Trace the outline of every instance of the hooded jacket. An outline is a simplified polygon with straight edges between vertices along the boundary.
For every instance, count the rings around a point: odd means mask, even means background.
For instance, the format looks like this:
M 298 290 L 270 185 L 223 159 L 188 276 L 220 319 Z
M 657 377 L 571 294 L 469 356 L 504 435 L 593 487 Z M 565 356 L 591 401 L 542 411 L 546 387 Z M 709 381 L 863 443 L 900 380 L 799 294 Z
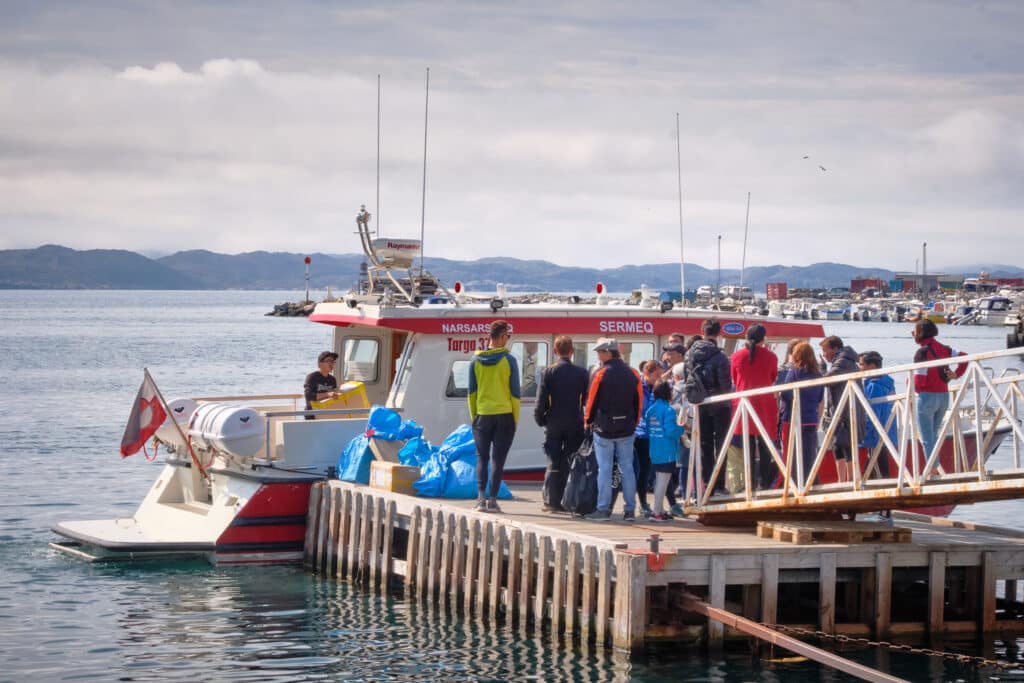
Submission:
M 518 421 L 520 402 L 520 375 L 517 361 L 506 348 L 500 347 L 476 352 L 469 371 L 468 403 L 471 420 L 478 415 L 495 415 L 511 413 L 515 421 Z
M 678 455 L 683 428 L 677 422 L 677 414 L 670 404 L 661 399 L 655 399 L 645 412 L 644 421 L 650 441 L 650 459 L 653 464 L 675 463 Z
M 825 415 L 826 426 L 835 420 L 838 424 L 835 434 L 835 441 L 850 442 L 850 425 L 848 408 L 844 407 L 840 414 L 836 415 L 836 408 L 846 387 L 846 382 L 836 382 L 827 386 L 828 399 Z M 849 346 L 843 346 L 822 376 L 830 378 L 858 371 L 858 353 Z M 859 425 L 863 426 L 863 411 L 858 401 L 856 407 Z
M 893 402 L 880 400 L 876 403 L 872 399 L 881 399 L 895 393 L 895 387 L 893 379 L 888 375 L 883 375 L 876 377 L 872 377 L 865 380 L 864 385 L 865 396 L 871 404 L 873 411 L 883 428 L 893 411 Z M 880 436 L 878 430 L 870 419 L 866 417 L 864 438 L 859 445 L 866 448 L 873 448 L 880 442 Z M 886 433 L 895 446 L 897 438 L 897 425 L 895 420 Z

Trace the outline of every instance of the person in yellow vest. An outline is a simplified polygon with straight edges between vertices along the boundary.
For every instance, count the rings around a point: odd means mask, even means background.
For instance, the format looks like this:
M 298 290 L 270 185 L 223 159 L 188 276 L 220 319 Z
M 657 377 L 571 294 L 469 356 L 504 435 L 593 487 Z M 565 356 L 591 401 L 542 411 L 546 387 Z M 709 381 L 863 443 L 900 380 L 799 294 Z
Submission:
M 468 404 L 477 453 L 477 476 L 478 500 L 474 510 L 500 513 L 496 500 L 502 478 L 504 465 L 514 437 L 520 409 L 520 373 L 517 361 L 507 347 L 511 334 L 511 327 L 507 321 L 498 320 L 491 323 L 488 349 L 476 351 L 469 371 Z M 488 478 L 489 465 L 491 470 Z

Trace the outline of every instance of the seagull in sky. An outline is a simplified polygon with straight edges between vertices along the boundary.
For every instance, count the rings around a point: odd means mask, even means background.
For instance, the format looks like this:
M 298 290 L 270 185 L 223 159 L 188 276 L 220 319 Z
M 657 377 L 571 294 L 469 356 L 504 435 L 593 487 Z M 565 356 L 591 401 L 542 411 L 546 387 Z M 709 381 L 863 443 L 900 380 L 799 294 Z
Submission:
M 824 166 L 819 164 L 818 167 L 822 172 L 826 172 L 827 170 Z
M 809 159 L 809 155 L 803 155 L 802 159 Z

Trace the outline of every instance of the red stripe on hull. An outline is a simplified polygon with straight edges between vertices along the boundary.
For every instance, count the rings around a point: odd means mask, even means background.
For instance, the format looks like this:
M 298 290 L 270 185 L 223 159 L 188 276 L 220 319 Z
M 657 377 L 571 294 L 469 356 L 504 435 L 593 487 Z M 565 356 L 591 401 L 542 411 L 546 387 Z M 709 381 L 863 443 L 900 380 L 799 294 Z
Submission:
M 225 530 L 217 540 L 218 545 L 242 543 L 266 543 L 304 541 L 306 525 L 290 524 L 292 525 L 244 526 L 232 526 Z

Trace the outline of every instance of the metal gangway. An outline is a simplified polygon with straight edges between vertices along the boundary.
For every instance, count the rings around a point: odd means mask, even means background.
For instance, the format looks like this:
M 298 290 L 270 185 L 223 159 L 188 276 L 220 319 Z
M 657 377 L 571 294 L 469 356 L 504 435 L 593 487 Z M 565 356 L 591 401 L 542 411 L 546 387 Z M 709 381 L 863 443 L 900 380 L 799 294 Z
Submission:
M 692 433 L 684 509 L 706 524 L 743 524 L 776 519 L 835 519 L 845 515 L 897 509 L 920 508 L 943 515 L 959 504 L 1024 497 L 1024 471 L 1021 467 L 1021 446 L 1024 440 L 1020 406 L 1024 396 L 1024 349 L 1011 349 L 883 368 L 711 397 L 693 408 Z M 830 386 L 842 385 L 842 392 L 831 413 L 849 415 L 852 459 L 848 480 L 840 482 L 831 447 L 841 420 L 819 420 L 818 446 L 805 469 L 800 428 L 790 429 L 775 442 L 753 408 L 752 398 L 770 393 L 778 399 L 787 391 L 793 397 L 793 424 L 800 425 L 798 390 L 821 385 L 827 398 Z M 948 384 L 949 406 L 931 452 L 924 452 L 916 413 L 917 397 L 913 383 L 914 372 L 923 368 L 955 366 L 966 362 L 966 373 Z M 708 474 L 701 458 L 700 413 L 724 402 L 733 404 L 729 427 Z M 864 380 L 885 374 L 893 377 L 895 393 L 869 402 L 863 387 Z M 859 446 L 858 438 L 869 420 L 881 438 L 871 450 Z M 774 484 L 760 486 L 759 466 L 777 467 Z M 884 425 L 878 418 L 872 404 L 891 403 L 893 407 Z M 726 492 L 716 491 L 706 483 L 724 480 Z M 887 464 L 888 476 L 883 476 L 882 462 Z M 744 437 L 735 444 L 731 435 Z M 1007 451 L 1013 456 L 1000 463 Z M 989 460 L 998 449 L 1001 456 Z M 895 439 L 889 436 L 895 424 Z M 997 372 L 992 366 L 1005 366 Z

